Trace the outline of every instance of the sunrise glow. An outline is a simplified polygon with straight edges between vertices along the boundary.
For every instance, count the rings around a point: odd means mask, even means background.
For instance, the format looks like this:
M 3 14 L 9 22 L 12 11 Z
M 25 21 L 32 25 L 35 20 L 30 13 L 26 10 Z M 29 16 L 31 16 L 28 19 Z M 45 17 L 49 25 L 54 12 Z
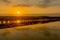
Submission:
M 20 14 L 22 12 L 18 11 L 17 10 L 17 14 Z

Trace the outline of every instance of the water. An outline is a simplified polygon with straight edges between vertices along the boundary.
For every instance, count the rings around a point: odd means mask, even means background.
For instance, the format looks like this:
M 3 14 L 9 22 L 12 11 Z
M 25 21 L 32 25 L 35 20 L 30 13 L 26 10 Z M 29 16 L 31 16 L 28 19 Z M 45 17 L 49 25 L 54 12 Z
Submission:
M 0 29 L 0 40 L 60 40 L 60 22 L 53 22 L 49 23 L 43 24 L 38 24 L 26 26 L 20 26 L 22 27 L 18 26 L 20 27 L 8 28 L 4 29 Z

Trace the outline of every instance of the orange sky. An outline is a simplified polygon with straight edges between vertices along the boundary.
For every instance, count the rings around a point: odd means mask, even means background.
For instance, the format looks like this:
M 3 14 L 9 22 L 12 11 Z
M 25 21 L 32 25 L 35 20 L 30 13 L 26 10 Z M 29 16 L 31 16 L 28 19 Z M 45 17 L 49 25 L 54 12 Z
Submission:
M 38 7 L 34 6 L 28 7 L 24 7 L 16 6 L 18 7 L 6 6 L 0 6 L 0 15 L 6 15 L 11 16 L 15 15 L 13 16 L 20 15 L 26 15 L 39 14 L 49 14 L 58 13 L 59 15 L 60 11 L 60 6 L 52 6 L 45 8 Z M 20 11 L 20 14 L 17 14 L 17 11 Z

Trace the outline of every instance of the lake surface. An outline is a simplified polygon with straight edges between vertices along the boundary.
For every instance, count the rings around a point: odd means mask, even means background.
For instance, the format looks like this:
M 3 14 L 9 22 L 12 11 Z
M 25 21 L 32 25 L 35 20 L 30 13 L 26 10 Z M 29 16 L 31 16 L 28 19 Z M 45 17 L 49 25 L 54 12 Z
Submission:
M 60 40 L 60 21 L 58 22 L 54 22 L 43 24 L 39 24 L 41 23 L 32 25 L 24 26 L 19 27 L 21 26 L 10 28 L 0 29 L 0 40 Z

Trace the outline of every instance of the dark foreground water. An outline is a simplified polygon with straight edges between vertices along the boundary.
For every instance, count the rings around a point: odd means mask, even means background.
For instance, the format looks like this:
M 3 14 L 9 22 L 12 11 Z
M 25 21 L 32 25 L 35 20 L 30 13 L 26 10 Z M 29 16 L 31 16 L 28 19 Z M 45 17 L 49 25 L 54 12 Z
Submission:
M 53 23 L 40 24 L 31 25 L 27 26 L 24 26 L 12 28 L 0 29 L 0 40 L 60 40 L 60 22 L 51 22 Z

